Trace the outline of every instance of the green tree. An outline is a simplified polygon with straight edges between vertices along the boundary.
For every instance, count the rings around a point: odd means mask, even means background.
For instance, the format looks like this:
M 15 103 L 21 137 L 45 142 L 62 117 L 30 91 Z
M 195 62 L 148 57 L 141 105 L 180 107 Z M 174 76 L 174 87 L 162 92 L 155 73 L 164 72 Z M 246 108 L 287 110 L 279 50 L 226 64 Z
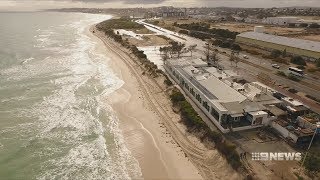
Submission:
M 320 28 L 320 25 L 316 23 L 313 23 L 309 25 L 309 28 Z
M 309 171 L 318 172 L 320 171 L 320 156 L 318 156 L 314 154 L 309 154 L 306 158 L 305 162 L 304 163 L 305 168 Z
M 193 44 L 195 45 L 190 45 L 188 48 L 188 52 L 189 50 L 191 54 L 191 58 L 193 54 L 192 54 L 195 50 L 197 46 L 197 44 Z
M 316 66 L 319 67 L 320 67 L 320 58 L 316 60 Z
M 170 43 L 171 47 L 171 51 L 173 54 L 177 54 L 177 57 L 180 57 L 181 54 L 183 49 L 184 49 L 185 45 L 186 44 L 174 41 L 171 41 Z
M 302 23 L 298 26 L 301 27 L 305 28 L 309 26 L 308 25 L 307 23 Z
M 300 56 L 295 56 L 291 58 L 291 63 L 299 65 L 301 65 L 305 66 L 306 64 L 305 60 Z
M 179 32 L 180 34 L 184 34 L 188 35 L 189 33 L 189 31 L 187 30 L 180 30 Z
M 285 48 L 282 53 L 282 57 L 285 58 L 287 55 L 287 50 Z
M 277 50 L 273 50 L 271 51 L 271 55 L 273 58 L 277 58 L 281 56 L 280 55 L 283 53 L 281 51 Z
M 241 45 L 235 44 L 234 43 L 231 47 L 232 50 L 237 51 L 241 51 L 242 50 L 240 46 Z

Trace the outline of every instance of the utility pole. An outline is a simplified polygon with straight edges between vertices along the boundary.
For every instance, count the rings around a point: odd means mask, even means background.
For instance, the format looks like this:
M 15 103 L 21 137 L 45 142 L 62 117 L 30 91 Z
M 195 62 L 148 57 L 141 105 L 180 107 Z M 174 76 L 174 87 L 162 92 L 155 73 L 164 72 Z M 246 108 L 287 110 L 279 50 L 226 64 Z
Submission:
M 316 124 L 316 128 L 314 132 L 313 136 L 308 147 L 308 149 L 307 149 L 304 157 L 300 167 L 302 170 L 303 166 L 303 165 L 306 159 L 309 149 L 310 149 L 315 136 L 317 133 L 318 128 L 320 128 L 320 122 L 317 122 Z

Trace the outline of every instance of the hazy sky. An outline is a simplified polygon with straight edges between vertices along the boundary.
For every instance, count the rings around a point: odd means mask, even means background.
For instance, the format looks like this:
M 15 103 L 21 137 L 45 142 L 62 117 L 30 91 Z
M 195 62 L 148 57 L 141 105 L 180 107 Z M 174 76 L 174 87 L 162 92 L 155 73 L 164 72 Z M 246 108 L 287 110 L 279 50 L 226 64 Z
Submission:
M 14 11 L 15 10 L 28 10 L 53 8 L 72 7 L 98 7 L 105 8 L 112 7 L 116 8 L 127 7 L 151 7 L 163 5 L 170 5 L 180 7 L 185 7 L 196 6 L 200 7 L 205 6 L 215 7 L 218 6 L 241 7 L 278 7 L 297 6 L 301 6 L 320 7 L 320 0 L 0 0 L 0 10 Z

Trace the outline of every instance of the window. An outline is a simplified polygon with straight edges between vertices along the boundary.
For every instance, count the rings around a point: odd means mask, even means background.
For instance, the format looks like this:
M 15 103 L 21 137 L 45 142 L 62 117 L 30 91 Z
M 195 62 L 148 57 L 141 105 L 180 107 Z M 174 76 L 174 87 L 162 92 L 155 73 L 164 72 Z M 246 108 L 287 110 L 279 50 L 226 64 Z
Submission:
M 221 116 L 221 123 L 226 123 L 227 121 L 228 115 L 224 114 Z
M 293 67 L 289 67 L 289 73 L 299 76 L 303 76 L 304 75 L 304 71 L 300 69 Z
M 212 106 L 211 108 L 211 114 L 218 122 L 219 120 L 219 114 Z
M 263 118 L 264 117 L 260 117 L 256 118 L 256 120 L 254 122 L 254 124 L 258 125 L 262 124 Z
M 203 103 L 203 107 L 207 109 L 208 112 L 210 112 L 210 108 L 207 102 L 204 101 Z

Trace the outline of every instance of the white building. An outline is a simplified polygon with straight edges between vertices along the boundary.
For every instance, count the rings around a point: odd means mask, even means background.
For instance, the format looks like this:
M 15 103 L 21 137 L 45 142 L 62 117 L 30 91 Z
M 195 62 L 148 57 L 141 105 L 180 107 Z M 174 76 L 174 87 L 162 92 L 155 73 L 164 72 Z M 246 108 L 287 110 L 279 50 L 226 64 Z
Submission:
M 301 20 L 297 17 L 269 17 L 264 19 L 263 18 L 262 23 L 266 24 L 270 24 L 284 26 L 291 24 L 299 23 L 299 20 Z
M 179 60 L 175 59 L 173 60 L 167 60 L 164 65 L 165 70 L 184 91 L 223 133 L 229 132 L 230 130 L 237 131 L 255 128 L 270 124 L 270 120 L 275 119 L 267 112 L 267 108 L 263 105 L 277 104 L 281 102 L 264 91 L 259 89 L 256 84 L 239 84 L 234 81 L 239 78 L 237 74 L 231 71 L 222 71 L 212 67 L 207 67 L 206 63 L 200 60 L 193 60 L 189 61 L 185 59 Z

